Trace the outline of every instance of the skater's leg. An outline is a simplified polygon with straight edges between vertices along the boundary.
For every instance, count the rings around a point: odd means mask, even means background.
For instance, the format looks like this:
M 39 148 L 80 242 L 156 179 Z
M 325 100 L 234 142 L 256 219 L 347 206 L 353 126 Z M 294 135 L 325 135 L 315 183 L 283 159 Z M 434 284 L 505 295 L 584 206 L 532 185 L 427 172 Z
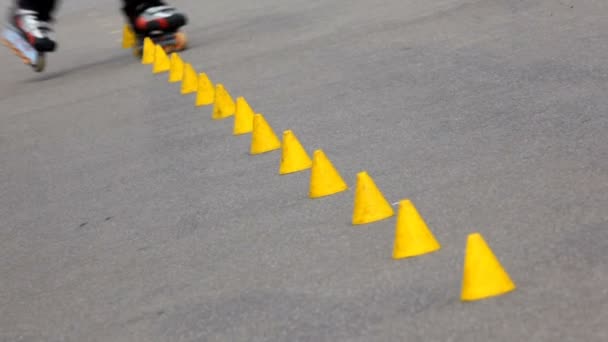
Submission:
M 56 50 L 56 42 L 51 38 L 52 30 L 50 23 L 52 19 L 52 13 L 55 8 L 57 1 L 53 0 L 17 0 L 11 10 L 10 18 L 11 23 L 34 48 L 41 52 L 47 52 Z
M 187 19 L 184 14 L 177 12 L 175 8 L 169 6 L 165 1 L 159 0 L 123 0 L 123 11 L 134 30 L 138 33 L 145 35 L 152 31 L 160 31 L 169 32 L 178 30 L 182 26 L 186 25 Z

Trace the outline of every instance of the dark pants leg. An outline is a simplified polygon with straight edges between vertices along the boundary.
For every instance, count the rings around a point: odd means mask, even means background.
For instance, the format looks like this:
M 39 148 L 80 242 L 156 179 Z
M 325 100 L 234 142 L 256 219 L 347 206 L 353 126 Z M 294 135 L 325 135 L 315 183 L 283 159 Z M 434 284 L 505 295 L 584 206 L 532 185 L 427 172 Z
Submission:
M 129 18 L 134 18 L 137 14 L 137 10 L 136 12 L 137 7 L 141 4 L 159 5 L 163 5 L 165 1 L 157 0 L 123 0 L 123 5 L 124 3 L 123 10 L 124 14 Z
M 42 21 L 48 21 L 52 19 L 52 13 L 56 6 L 57 0 L 17 0 L 17 4 L 18 8 L 32 10 L 38 13 L 38 19 Z
M 18 8 L 36 11 L 39 15 L 39 20 L 47 21 L 52 19 L 52 12 L 56 9 L 57 0 L 16 0 Z M 132 18 L 136 17 L 136 8 L 141 4 L 159 5 L 164 4 L 164 1 L 158 0 L 122 0 L 123 4 L 123 11 L 127 17 Z M 79 0 L 72 0 L 75 1 Z

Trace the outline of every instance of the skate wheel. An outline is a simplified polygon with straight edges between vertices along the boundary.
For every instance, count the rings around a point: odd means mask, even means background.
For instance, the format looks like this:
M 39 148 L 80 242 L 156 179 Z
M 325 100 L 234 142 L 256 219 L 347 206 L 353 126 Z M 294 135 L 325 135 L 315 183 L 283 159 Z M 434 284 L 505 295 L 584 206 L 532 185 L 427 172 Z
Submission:
M 177 51 L 180 51 L 184 50 L 187 46 L 187 38 L 184 32 L 177 32 L 175 37 L 176 43 L 175 47 Z
M 33 67 L 36 72 L 41 72 L 45 69 L 46 63 L 46 56 L 44 55 L 40 55 L 38 59 L 38 63 L 36 65 L 32 65 Z
M 174 52 L 179 52 L 184 51 L 187 45 L 187 40 L 186 35 L 182 32 L 176 32 L 174 38 L 174 44 L 170 44 L 163 46 L 164 49 L 167 54 Z
M 137 47 L 137 46 L 133 48 L 133 55 L 137 58 L 141 58 L 143 53 L 143 49 L 141 47 Z

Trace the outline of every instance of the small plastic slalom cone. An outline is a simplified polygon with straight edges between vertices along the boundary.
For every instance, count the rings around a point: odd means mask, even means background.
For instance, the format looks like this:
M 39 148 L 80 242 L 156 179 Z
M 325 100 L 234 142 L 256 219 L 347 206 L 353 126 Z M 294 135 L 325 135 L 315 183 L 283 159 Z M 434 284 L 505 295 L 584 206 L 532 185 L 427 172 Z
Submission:
M 170 59 L 170 66 L 168 83 L 175 83 L 183 80 L 184 70 L 184 63 L 182 59 L 177 52 L 172 52 Z
M 155 48 L 155 57 L 153 65 L 153 73 L 157 74 L 159 73 L 166 72 L 170 70 L 170 61 L 165 51 L 160 45 L 156 45 Z
M 413 204 L 408 198 L 399 202 L 399 210 L 396 224 L 393 254 L 393 259 L 399 259 L 417 256 L 433 252 L 440 249 L 440 245 L 431 232 Z
M 514 290 L 516 287 L 515 285 L 479 232 L 468 235 L 465 257 L 462 283 L 461 296 L 461 301 L 473 301 L 501 295 Z
M 122 47 L 122 48 L 126 49 L 131 48 L 135 45 L 135 35 L 128 24 L 123 25 Z
M 266 121 L 262 114 L 254 114 L 253 127 L 250 149 L 250 154 L 255 155 L 260 154 L 279 149 L 281 147 L 281 143 L 271 127 Z
M 244 97 L 238 97 L 236 103 L 235 116 L 233 130 L 233 135 L 240 135 L 252 132 L 253 130 L 253 124 L 254 112 Z
M 357 182 L 356 187 L 352 220 L 352 225 L 361 225 L 385 219 L 394 215 L 394 211 L 392 207 L 384 197 L 371 177 L 364 171 L 357 173 Z
M 215 90 L 211 81 L 206 73 L 200 73 L 198 77 L 198 87 L 195 105 L 196 107 L 203 106 L 213 104 L 215 96 Z
M 221 83 L 216 85 L 215 93 L 214 106 L 212 114 L 212 119 L 217 120 L 223 119 L 234 115 L 236 108 L 234 101 L 229 93 Z
M 342 178 L 338 171 L 334 167 L 331 161 L 327 157 L 323 151 L 319 149 L 314 151 L 310 180 L 309 197 L 312 198 L 318 198 L 335 194 L 347 190 L 348 186 Z
M 181 88 L 181 94 L 185 95 L 192 93 L 197 92 L 198 84 L 197 74 L 191 64 L 187 63 L 184 66 L 184 71 L 182 83 Z
M 290 129 L 283 132 L 282 153 L 281 162 L 279 172 L 282 175 L 302 171 L 312 167 L 312 161 L 307 153 L 295 135 Z
M 148 37 L 147 36 L 144 40 L 143 46 L 142 59 L 142 64 L 152 64 L 154 63 L 155 51 L 155 45 L 152 40 Z

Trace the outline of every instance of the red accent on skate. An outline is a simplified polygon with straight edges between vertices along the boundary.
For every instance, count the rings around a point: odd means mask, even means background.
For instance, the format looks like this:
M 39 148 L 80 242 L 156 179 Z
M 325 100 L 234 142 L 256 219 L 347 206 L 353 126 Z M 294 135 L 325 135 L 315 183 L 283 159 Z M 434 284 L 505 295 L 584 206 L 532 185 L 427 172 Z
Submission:
M 26 37 L 29 42 L 32 46 L 34 46 L 36 41 L 36 37 L 32 35 L 31 34 L 26 32 Z
M 157 20 L 157 21 L 159 25 L 160 29 L 167 29 L 169 27 L 169 23 L 167 19 L 163 18 L 161 18 Z
M 15 23 L 16 25 L 25 35 L 26 40 L 30 43 L 30 45 L 34 46 L 36 41 L 36 37 L 31 34 L 28 32 L 27 32 L 22 29 L 22 21 L 20 17 L 19 16 L 15 16 Z
M 145 19 L 141 17 L 138 17 L 135 22 L 135 25 L 138 30 L 146 30 L 147 26 L 147 23 Z

